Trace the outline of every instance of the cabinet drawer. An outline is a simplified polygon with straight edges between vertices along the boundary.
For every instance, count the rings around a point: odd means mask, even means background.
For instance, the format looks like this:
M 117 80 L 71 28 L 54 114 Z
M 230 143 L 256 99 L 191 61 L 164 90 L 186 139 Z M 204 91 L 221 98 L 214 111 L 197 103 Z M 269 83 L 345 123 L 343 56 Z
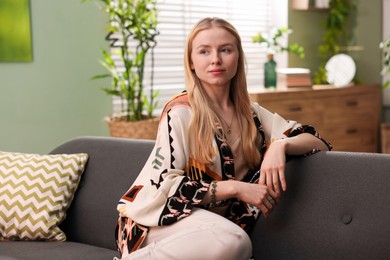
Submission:
M 280 115 L 284 118 L 289 120 L 293 120 L 303 124 L 308 124 L 315 125 L 322 124 L 323 120 L 323 115 L 324 109 L 322 104 L 313 100 L 298 101 L 292 100 L 284 100 L 277 102 L 265 102 L 260 105 L 264 106 L 267 109 L 272 112 L 278 113 Z
M 334 147 L 334 151 L 340 151 L 357 152 L 361 152 L 374 153 L 378 152 L 378 148 L 376 144 L 372 143 L 368 143 L 366 144 L 354 144 L 342 145 L 344 144 L 337 145 Z
M 327 140 L 334 146 L 334 150 L 339 151 L 345 150 L 342 147 L 361 147 L 360 151 L 365 151 L 365 147 L 370 146 L 375 146 L 377 141 L 375 127 L 370 124 L 363 124 L 359 122 L 354 123 L 337 125 L 325 127 L 323 135 L 326 135 Z M 344 151 L 349 151 L 349 149 Z
M 330 121 L 333 119 L 353 117 L 368 115 L 372 117 L 373 111 L 377 111 L 376 106 L 378 104 L 373 104 L 376 100 L 374 95 L 367 95 L 363 97 L 355 95 L 350 95 L 352 96 L 348 96 L 332 97 L 326 101 L 327 105 L 325 116 L 326 115 L 325 121 Z
M 317 129 L 321 136 L 333 144 L 335 151 L 378 152 L 379 127 L 381 106 L 381 86 L 378 84 L 363 85 L 340 88 L 319 88 L 315 90 L 306 90 L 282 89 L 279 91 L 266 91 L 262 93 L 252 93 L 251 98 L 258 103 L 272 112 L 276 112 L 286 119 L 294 120 L 304 124 L 311 124 Z

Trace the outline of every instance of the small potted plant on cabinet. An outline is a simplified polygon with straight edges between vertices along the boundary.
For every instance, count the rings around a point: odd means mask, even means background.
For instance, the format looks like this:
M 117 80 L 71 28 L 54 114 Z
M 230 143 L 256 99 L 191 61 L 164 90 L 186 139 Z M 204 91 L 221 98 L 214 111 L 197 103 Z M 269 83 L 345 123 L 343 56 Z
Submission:
M 93 79 L 111 78 L 111 85 L 101 87 L 107 94 L 119 98 L 121 105 L 121 111 L 113 114 L 105 119 L 109 126 L 111 135 L 115 137 L 121 137 L 147 139 L 155 139 L 158 126 L 158 118 L 153 117 L 153 112 L 156 107 L 158 91 L 154 91 L 152 78 L 149 92 L 145 93 L 146 87 L 144 83 L 144 70 L 147 52 L 152 54 L 152 71 L 153 69 L 153 49 L 156 45 L 156 37 L 159 33 L 157 29 L 157 19 L 158 11 L 156 5 L 156 0 L 101 0 L 102 8 L 109 15 L 109 25 L 107 28 L 108 34 L 106 38 L 110 42 L 111 46 L 110 51 L 102 50 L 103 59 L 101 62 L 108 72 L 107 74 L 97 75 Z M 85 3 L 91 0 L 84 0 Z
M 285 46 L 284 47 L 280 41 L 282 37 L 286 37 L 288 34 L 292 33 L 292 30 L 286 27 L 281 27 L 279 28 L 272 28 L 270 34 L 262 32 L 252 37 L 252 41 L 255 43 L 258 43 L 266 47 L 268 53 L 267 57 L 268 61 L 264 65 L 264 88 L 275 88 L 277 83 L 276 63 L 274 60 L 274 54 L 285 52 L 295 53 L 299 58 L 304 58 L 304 48 L 296 43 L 290 44 Z

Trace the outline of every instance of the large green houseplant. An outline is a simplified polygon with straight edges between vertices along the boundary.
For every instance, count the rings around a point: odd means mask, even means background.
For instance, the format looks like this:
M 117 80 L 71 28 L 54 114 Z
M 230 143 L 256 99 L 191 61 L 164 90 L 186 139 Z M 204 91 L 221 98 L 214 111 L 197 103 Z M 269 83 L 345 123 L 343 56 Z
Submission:
M 141 133 L 150 131 L 150 126 L 144 126 L 124 123 L 127 122 L 138 122 L 146 120 L 154 122 L 154 128 L 157 129 L 158 120 L 151 120 L 153 117 L 153 112 L 157 104 L 156 98 L 159 92 L 153 89 L 153 71 L 151 82 L 150 91 L 145 94 L 144 73 L 146 56 L 150 51 L 152 58 L 152 71 L 153 69 L 153 49 L 156 45 L 156 36 L 160 33 L 157 29 L 158 21 L 157 22 L 158 11 L 156 5 L 156 0 L 100 0 L 102 10 L 108 14 L 109 22 L 107 29 L 108 34 L 106 38 L 111 43 L 110 51 L 102 50 L 103 59 L 101 63 L 106 69 L 108 73 L 94 76 L 93 79 L 111 78 L 111 85 L 101 87 L 109 95 L 118 97 L 121 101 L 121 111 L 107 118 L 112 136 L 144 138 L 136 136 L 127 136 L 129 131 L 136 130 Z M 126 127 L 131 129 L 118 129 L 118 124 L 121 127 Z M 114 57 L 119 57 L 119 60 L 115 61 Z M 155 135 L 156 130 L 153 130 L 152 136 Z M 82 2 L 89 2 L 92 0 L 85 0 Z M 144 137 L 151 140 L 153 137 Z M 111 129 L 115 126 L 117 129 Z
M 351 11 L 354 6 L 351 0 L 330 0 L 328 14 L 325 26 L 325 31 L 323 37 L 323 42 L 318 48 L 320 58 L 321 62 L 317 70 L 314 75 L 314 82 L 317 84 L 328 84 L 327 77 L 327 73 L 325 67 L 327 61 L 334 55 L 342 52 L 342 47 L 348 45 L 348 41 L 351 36 L 349 33 L 348 27 Z
M 380 47 L 382 50 L 383 55 L 382 58 L 382 66 L 381 75 L 384 77 L 390 74 L 390 37 L 380 43 Z M 383 122 L 381 125 L 381 137 L 382 153 L 390 153 L 390 122 Z M 390 84 L 390 80 L 388 77 L 383 84 L 383 89 L 389 88 Z
M 382 76 L 388 75 L 390 72 L 390 37 L 388 38 L 382 42 L 381 41 L 380 48 L 382 49 L 383 55 L 383 60 L 382 70 L 381 72 Z M 388 79 L 384 82 L 383 87 L 384 89 L 390 86 L 390 79 Z

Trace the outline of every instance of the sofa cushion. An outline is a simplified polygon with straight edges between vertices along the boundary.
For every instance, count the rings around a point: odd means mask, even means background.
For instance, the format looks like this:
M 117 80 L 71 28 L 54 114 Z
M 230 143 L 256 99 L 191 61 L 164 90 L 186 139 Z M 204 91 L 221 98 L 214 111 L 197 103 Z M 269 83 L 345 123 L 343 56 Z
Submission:
M 88 164 L 82 177 L 73 202 L 67 212 L 67 217 L 60 226 L 67 236 L 67 241 L 79 242 L 106 248 L 116 250 L 115 235 L 115 227 L 119 214 L 116 207 L 120 198 L 128 189 L 138 175 L 145 163 L 154 146 L 154 141 L 148 140 L 138 140 L 121 138 L 99 137 L 79 137 L 68 141 L 54 149 L 50 154 L 77 153 L 81 152 L 89 154 Z
M 51 155 L 25 154 L 21 153 L 0 152 L 0 241 L 5 240 L 40 240 L 63 241 L 67 238 L 64 233 L 58 226 L 64 219 L 66 215 L 66 211 L 72 200 L 88 158 L 87 153 Z
M 107 249 L 84 244 L 72 242 L 52 242 L 32 241 L 0 242 L 0 260 L 5 260 L 54 260 L 112 260 L 114 256 L 119 257 L 119 254 L 114 250 Z

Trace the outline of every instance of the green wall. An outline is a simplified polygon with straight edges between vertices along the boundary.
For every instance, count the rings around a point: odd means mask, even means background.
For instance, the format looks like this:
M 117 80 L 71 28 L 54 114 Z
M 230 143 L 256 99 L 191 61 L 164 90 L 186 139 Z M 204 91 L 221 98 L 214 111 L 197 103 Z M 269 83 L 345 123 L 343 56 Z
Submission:
M 364 83 L 381 83 L 381 77 L 380 73 L 381 69 L 381 52 L 379 48 L 379 44 L 382 39 L 382 0 L 353 0 L 356 6 L 351 25 L 353 33 L 353 44 L 364 47 L 364 51 L 349 52 L 355 60 L 357 68 L 357 77 Z M 327 12 L 315 10 L 308 11 L 294 10 L 289 9 L 289 25 L 294 31 L 289 38 L 290 43 L 296 42 L 302 45 L 305 49 L 306 58 L 301 60 L 293 55 L 289 55 L 289 67 L 303 67 L 310 68 L 314 74 L 320 63 L 318 52 L 318 46 L 321 44 L 324 31 L 325 22 L 327 17 Z
M 33 46 L 33 61 L 26 63 L 0 63 L 0 150 L 5 151 L 44 153 L 48 152 L 61 143 L 71 138 L 84 135 L 99 135 L 108 136 L 108 130 L 102 119 L 111 112 L 111 99 L 98 88 L 101 82 L 90 81 L 90 77 L 104 71 L 98 61 L 100 57 L 100 48 L 107 47 L 104 28 L 106 20 L 105 15 L 94 3 L 82 4 L 80 0 L 30 0 Z
M 97 135 L 108 136 L 108 130 L 102 119 L 111 112 L 111 98 L 103 93 L 99 88 L 101 81 L 90 81 L 89 78 L 104 71 L 98 62 L 100 58 L 100 48 L 107 47 L 104 30 L 106 19 L 104 14 L 96 5 L 97 0 L 83 5 L 80 0 L 31 0 L 31 15 L 33 46 L 33 61 L 28 63 L 0 63 L 0 150 L 7 151 L 46 153 L 59 144 L 71 138 L 84 135 Z M 355 30 L 356 44 L 364 47 L 364 51 L 353 54 L 356 60 L 358 77 L 364 82 L 380 82 L 381 55 L 378 46 L 382 36 L 382 0 L 355 0 L 357 7 Z M 295 31 L 290 37 L 290 42 L 298 42 L 306 48 L 306 58 L 302 60 L 290 55 L 289 60 L 289 67 L 306 67 L 315 70 L 319 63 L 317 48 L 321 41 L 326 12 L 318 11 L 299 11 L 289 10 L 289 25 Z

